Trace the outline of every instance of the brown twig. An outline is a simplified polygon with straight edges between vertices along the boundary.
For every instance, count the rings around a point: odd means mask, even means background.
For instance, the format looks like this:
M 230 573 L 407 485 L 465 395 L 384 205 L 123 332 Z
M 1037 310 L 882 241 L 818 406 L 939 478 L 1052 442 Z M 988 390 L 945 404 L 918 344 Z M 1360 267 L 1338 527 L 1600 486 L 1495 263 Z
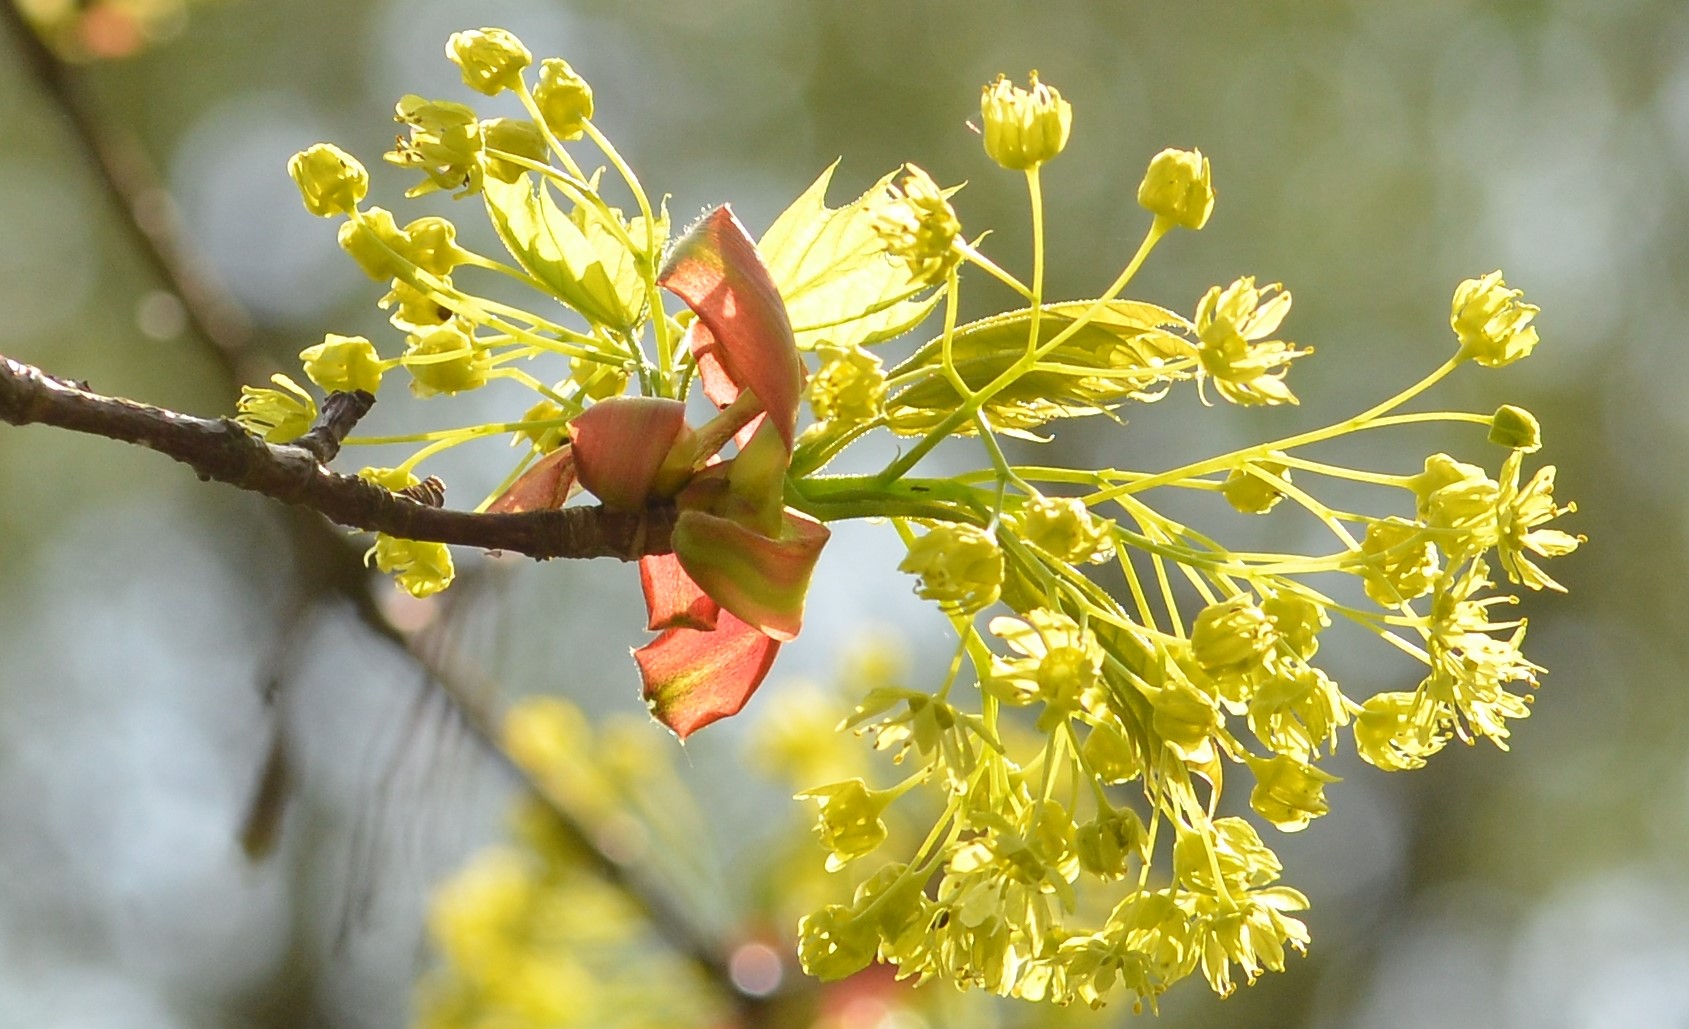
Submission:
M 204 479 L 219 481 L 287 503 L 305 506 L 340 524 L 404 538 L 518 553 L 538 559 L 614 557 L 623 560 L 669 552 L 675 509 L 667 505 L 638 512 L 618 512 L 595 506 L 508 514 L 473 513 L 428 506 L 364 479 L 327 470 L 308 447 L 267 443 L 229 418 L 205 419 L 94 392 L 0 354 L 0 420 L 16 425 L 44 424 L 145 446 L 190 466 Z M 331 439 L 331 429 L 319 439 Z

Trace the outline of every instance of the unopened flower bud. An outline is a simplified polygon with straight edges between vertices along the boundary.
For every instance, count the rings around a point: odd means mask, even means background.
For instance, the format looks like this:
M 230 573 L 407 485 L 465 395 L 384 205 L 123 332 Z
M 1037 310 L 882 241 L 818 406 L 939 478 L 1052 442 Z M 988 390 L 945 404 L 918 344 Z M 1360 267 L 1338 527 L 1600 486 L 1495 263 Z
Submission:
M 1539 422 L 1530 412 L 1512 405 L 1503 405 L 1494 414 L 1488 438 L 1490 442 L 1528 453 L 1533 453 L 1541 448 L 1541 431 Z
M 358 160 L 332 144 L 320 143 L 294 155 L 289 161 L 288 170 L 300 190 L 304 205 L 311 214 L 321 217 L 349 214 L 368 192 L 368 173 Z
M 330 333 L 326 335 L 324 341 L 301 352 L 300 357 L 307 375 L 315 384 L 326 392 L 350 392 L 359 390 L 373 394 L 378 391 L 383 371 L 378 354 L 369 340 L 361 336 L 344 336 Z
M 1165 149 L 1152 159 L 1138 190 L 1138 203 L 1158 218 L 1192 230 L 1202 229 L 1212 212 L 1215 196 L 1211 183 L 1209 160 L 1196 150 Z
M 1071 128 L 1072 108 L 1056 89 L 1040 82 L 1035 70 L 1029 77 L 1030 90 L 1019 88 L 1002 75 L 982 89 L 981 106 L 984 147 L 989 156 L 1000 165 L 1011 170 L 1030 170 L 1057 156 L 1065 147 Z
M 340 226 L 337 236 L 340 245 L 372 279 L 379 281 L 396 277 L 401 270 L 405 238 L 403 230 L 398 228 L 391 213 L 382 207 L 373 207 Z
M 1294 832 L 1305 828 L 1313 818 L 1326 814 L 1329 809 L 1322 791 L 1326 784 L 1337 782 L 1339 778 L 1311 765 L 1284 755 L 1261 759 L 1246 753 L 1245 758 L 1257 781 L 1250 800 L 1251 807 L 1281 831 Z
M 575 72 L 566 61 L 558 58 L 549 58 L 542 62 L 539 82 L 534 91 L 534 98 L 546 125 L 559 140 L 579 139 L 584 130 L 584 124 L 593 115 L 593 93 L 589 84 Z
M 1253 474 L 1244 467 L 1236 467 L 1229 472 L 1221 487 L 1221 494 L 1235 510 L 1247 514 L 1266 514 L 1286 495 L 1260 475 Z M 1277 461 L 1251 461 L 1248 465 L 1288 482 L 1291 477 L 1287 466 Z
M 465 85 L 490 97 L 505 90 L 518 88 L 522 71 L 532 63 L 532 55 L 514 34 L 500 28 L 459 31 L 449 37 L 446 47 L 446 56 L 460 67 Z
M 1102 812 L 1092 821 L 1078 827 L 1075 846 L 1081 869 L 1104 879 L 1119 879 L 1127 874 L 1129 859 L 1134 855 L 1141 855 L 1147 841 L 1147 833 L 1140 817 L 1130 808 Z
M 504 156 L 520 157 L 541 164 L 546 162 L 548 155 L 543 134 L 534 122 L 527 119 L 494 118 L 481 122 L 484 142 L 483 161 L 485 173 L 504 183 L 513 183 L 529 170 Z

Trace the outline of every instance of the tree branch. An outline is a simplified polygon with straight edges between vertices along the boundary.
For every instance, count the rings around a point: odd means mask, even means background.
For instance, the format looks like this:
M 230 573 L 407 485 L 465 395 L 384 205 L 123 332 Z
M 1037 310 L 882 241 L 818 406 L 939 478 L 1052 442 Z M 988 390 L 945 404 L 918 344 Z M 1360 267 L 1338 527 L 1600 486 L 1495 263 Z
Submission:
M 328 471 L 307 447 L 269 444 L 228 418 L 205 419 L 94 392 L 0 354 L 0 419 L 15 425 L 44 424 L 145 446 L 192 467 L 203 479 L 219 481 L 287 503 L 307 507 L 340 524 L 403 538 L 519 553 L 538 559 L 614 557 L 626 561 L 670 551 L 675 510 L 670 505 L 633 513 L 608 510 L 600 506 L 506 514 L 473 513 L 428 506 L 359 477 Z

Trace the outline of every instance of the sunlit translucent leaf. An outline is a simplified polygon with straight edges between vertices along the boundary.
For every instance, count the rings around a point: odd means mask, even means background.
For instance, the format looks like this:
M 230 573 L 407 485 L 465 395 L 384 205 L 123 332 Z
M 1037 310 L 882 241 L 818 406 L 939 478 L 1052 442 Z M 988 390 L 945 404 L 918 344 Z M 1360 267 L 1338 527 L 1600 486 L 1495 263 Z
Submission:
M 775 424 L 788 453 L 792 446 L 803 374 L 786 309 L 747 232 L 725 204 L 704 217 L 678 241 L 658 278 L 659 284 L 684 299 L 699 318 L 689 332 L 695 348 L 710 350 L 734 387 L 752 391 Z
M 508 184 L 488 175 L 483 191 L 491 222 L 509 252 L 523 268 L 564 303 L 594 322 L 627 332 L 634 326 L 639 303 L 627 307 L 598 249 L 577 224 L 556 205 L 545 188 L 536 189 L 527 174 Z M 620 257 L 610 266 L 619 267 Z M 624 248 L 622 256 L 631 261 Z
M 898 336 L 916 327 L 937 304 L 939 293 L 915 299 L 922 288 L 904 264 L 889 259 L 872 225 L 871 200 L 882 194 L 896 173 L 888 174 L 855 201 L 841 208 L 826 208 L 825 197 L 836 161 L 781 215 L 759 241 L 758 248 L 788 308 L 799 348 L 807 350 L 824 341 L 841 346 L 872 344 Z
M 642 318 L 645 307 L 645 288 L 635 253 L 627 248 L 606 222 L 607 215 L 593 208 L 578 205 L 571 217 L 598 256 L 613 286 L 620 310 L 629 313 L 635 322 Z M 666 246 L 669 227 L 666 208 L 655 216 L 654 252 L 660 255 Z M 636 217 L 625 226 L 627 237 L 634 246 L 643 249 L 646 244 L 646 224 L 643 217 Z M 620 212 L 612 208 L 608 217 L 619 217 Z
M 643 694 L 652 714 L 683 739 L 709 723 L 736 714 L 761 684 L 781 645 L 724 610 L 719 615 L 717 626 L 712 632 L 679 627 L 663 633 L 657 640 L 633 652 L 643 680 Z
M 991 424 L 999 430 L 1022 431 L 1056 419 L 1105 413 L 1127 400 L 1152 401 L 1161 398 L 1174 380 L 1192 377 L 1195 349 L 1183 334 L 1193 330 L 1183 317 L 1148 303 L 1114 300 L 1031 371 L 992 397 L 982 408 Z M 991 382 L 1025 353 L 1030 329 L 1031 309 L 1023 309 L 957 327 L 951 351 L 955 368 L 969 388 L 977 390 Z M 955 410 L 962 400 L 941 372 L 941 340 L 933 340 L 891 373 L 892 378 L 923 370 L 926 376 L 896 393 L 887 404 L 889 425 L 896 432 L 913 435 L 925 432 Z M 1089 301 L 1045 305 L 1039 324 L 1039 341 L 1048 342 L 1092 305 Z M 966 423 L 957 431 L 971 433 L 974 427 Z

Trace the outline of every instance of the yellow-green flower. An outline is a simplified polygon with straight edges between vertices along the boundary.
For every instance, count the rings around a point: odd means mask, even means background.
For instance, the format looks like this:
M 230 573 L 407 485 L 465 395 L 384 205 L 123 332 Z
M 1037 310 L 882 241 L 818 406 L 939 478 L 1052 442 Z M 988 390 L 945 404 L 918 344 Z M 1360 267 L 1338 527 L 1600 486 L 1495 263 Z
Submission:
M 1297 399 L 1283 381 L 1290 361 L 1312 352 L 1282 341 L 1263 339 L 1277 330 L 1291 304 L 1291 295 L 1275 283 L 1258 289 L 1252 277 L 1245 277 L 1224 288 L 1213 286 L 1199 303 L 1195 323 L 1201 342 L 1198 352 L 1203 372 L 1214 381 L 1221 395 L 1237 404 L 1297 404 Z
M 1449 738 L 1435 703 L 1416 692 L 1381 692 L 1363 703 L 1355 721 L 1354 736 L 1357 754 L 1364 760 L 1385 771 L 1411 770 L 1423 767 L 1427 759 L 1441 749 Z
M 822 843 L 830 852 L 827 861 L 827 871 L 836 871 L 851 861 L 877 849 L 887 838 L 888 830 L 881 816 L 896 795 L 894 791 L 869 790 L 860 777 L 846 781 L 818 787 L 797 794 L 796 799 L 813 799 L 819 804 L 819 822 L 817 827 Z
M 1503 464 L 1498 507 L 1498 554 L 1510 581 L 1534 590 L 1546 588 L 1565 593 L 1565 587 L 1546 574 L 1527 554 L 1549 559 L 1569 554 L 1582 543 L 1584 538 L 1558 530 L 1536 527 L 1562 514 L 1576 512 L 1576 504 L 1557 506 L 1552 497 L 1556 468 L 1552 465 L 1542 466 L 1522 488 L 1519 484 L 1523 450 L 1515 450 Z
M 432 292 L 420 290 L 401 279 L 396 278 L 392 281 L 390 290 L 377 304 L 383 310 L 392 310 L 389 320 L 394 326 L 411 333 L 435 326 L 443 325 L 453 317 L 453 311 L 441 303 L 439 298 Z
M 982 89 L 981 102 L 982 133 L 985 150 L 991 158 L 1003 167 L 1012 170 L 1033 169 L 1056 156 L 1065 148 L 1071 128 L 1072 108 L 1056 89 L 1041 82 L 1034 70 L 1029 77 L 1030 90 L 1017 87 L 1002 75 Z
M 369 176 L 363 165 L 355 158 L 333 144 L 319 143 L 293 156 L 288 163 L 289 173 L 296 183 L 307 211 L 320 217 L 350 214 L 367 193 Z
M 919 596 L 937 602 L 946 613 L 971 614 L 996 601 L 1000 593 L 1004 576 L 1003 556 L 990 532 L 971 525 L 944 522 L 913 543 L 898 570 L 921 577 L 916 591 Z
M 961 256 L 954 243 L 962 228 L 945 192 L 922 168 L 906 165 L 907 173 L 899 184 L 887 186 L 884 194 L 874 200 L 871 210 L 873 215 L 872 226 L 891 256 L 907 265 L 916 280 L 931 284 L 941 283 Z
M 1313 819 L 1327 814 L 1329 807 L 1323 795 L 1323 786 L 1339 781 L 1338 777 L 1325 772 L 1301 760 L 1280 754 L 1267 759 L 1246 754 L 1246 760 L 1257 781 L 1250 799 L 1251 808 L 1281 831 L 1292 832 L 1305 828 Z
M 856 915 L 851 908 L 841 905 L 831 905 L 803 918 L 798 925 L 798 957 L 805 972 L 823 981 L 837 981 L 848 977 L 865 967 L 874 960 L 880 939 L 871 920 Z
M 310 429 L 319 412 L 312 397 L 288 376 L 277 373 L 270 380 L 281 389 L 243 387 L 237 406 L 236 422 L 272 443 L 287 443 L 303 435 Z
M 402 539 L 378 532 L 374 546 L 365 555 L 366 564 L 372 560 L 380 571 L 393 574 L 397 585 L 417 598 L 425 598 L 448 588 L 456 574 L 448 546 L 442 543 Z
M 446 56 L 460 67 L 465 84 L 478 92 L 492 97 L 505 90 L 518 88 L 521 81 L 521 72 L 532 63 L 532 55 L 515 35 L 500 27 L 456 32 L 449 37 L 446 47 Z
M 1106 562 L 1114 557 L 1113 521 L 1095 517 L 1080 498 L 1037 496 L 1031 499 L 1013 521 L 1025 539 L 1054 557 L 1074 565 Z
M 1437 537 L 1442 549 L 1451 555 L 1482 553 L 1497 542 L 1501 487 L 1477 466 L 1458 461 L 1446 454 L 1438 453 L 1426 458 L 1423 472 L 1408 481 L 1416 497 L 1418 518 L 1431 529 L 1446 530 Z
M 470 333 L 454 321 L 412 338 L 410 346 L 400 360 L 413 377 L 412 392 L 423 397 L 442 393 L 452 394 L 478 388 L 486 383 L 491 364 L 487 349 L 478 345 Z
M 1081 869 L 1104 880 L 1122 878 L 1127 874 L 1129 859 L 1136 855 L 1141 861 L 1148 841 L 1147 833 L 1140 817 L 1130 808 L 1117 809 L 1109 808 L 1094 819 L 1078 827 L 1075 837 L 1075 848 Z
M 419 169 L 425 173 L 426 179 L 405 194 L 411 198 L 437 190 L 456 190 L 459 197 L 479 191 L 482 171 L 480 158 L 484 140 L 475 112 L 467 106 L 448 101 L 431 101 L 413 94 L 402 97 L 396 105 L 395 120 L 410 127 L 410 137 L 399 141 L 394 149 L 383 156 L 397 166 Z
M 1139 204 L 1160 219 L 1193 230 L 1200 230 L 1207 222 L 1216 199 L 1211 183 L 1209 160 L 1198 150 L 1165 149 L 1152 158 L 1137 194 Z
M 1507 288 L 1499 269 L 1480 278 L 1464 280 L 1454 294 L 1450 321 L 1459 341 L 1462 354 L 1487 367 L 1501 367 L 1529 355 L 1539 341 L 1537 331 L 1530 323 L 1540 311 L 1539 307 L 1521 302 L 1523 291 Z
M 344 336 L 330 333 L 325 336 L 324 341 L 301 352 L 300 357 L 307 375 L 315 384 L 326 392 L 347 392 L 359 390 L 373 394 L 378 391 L 383 371 L 379 356 L 369 340 L 361 336 Z
M 1012 659 L 993 656 L 988 687 L 1014 705 L 1042 702 L 1046 707 L 1036 723 L 1040 732 L 1049 732 L 1083 706 L 1102 710 L 1105 706 L 1097 695 L 1104 654 L 1093 633 L 1063 613 L 1037 608 L 1027 612 L 1024 620 L 1007 617 L 994 618 L 988 629 L 1021 657 Z
M 823 343 L 815 349 L 822 362 L 818 372 L 809 380 L 807 394 L 817 420 L 843 426 L 862 425 L 883 415 L 886 390 L 886 375 L 879 357 L 859 346 L 839 347 Z
M 584 131 L 585 122 L 591 119 L 594 109 L 592 89 L 588 83 L 576 73 L 566 61 L 558 58 L 550 58 L 542 61 L 539 81 L 534 91 L 534 98 L 545 124 L 559 140 L 572 140 L 580 138 Z

